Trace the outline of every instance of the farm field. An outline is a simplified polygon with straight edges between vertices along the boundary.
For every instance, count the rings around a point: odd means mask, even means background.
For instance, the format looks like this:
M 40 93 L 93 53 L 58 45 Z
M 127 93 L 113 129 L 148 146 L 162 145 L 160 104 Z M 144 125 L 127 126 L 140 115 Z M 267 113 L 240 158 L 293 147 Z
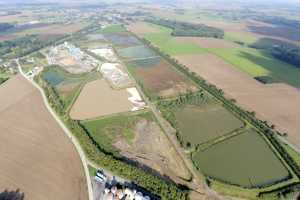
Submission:
M 0 137 L 2 141 L 0 155 L 1 171 L 0 188 L 11 190 L 15 190 L 19 188 L 20 192 L 24 192 L 25 198 L 34 200 L 47 199 L 55 199 L 60 200 L 71 199 L 86 200 L 88 196 L 86 180 L 83 167 L 77 151 L 69 139 L 57 123 L 48 112 L 46 108 L 39 92 L 26 80 L 20 74 L 13 77 L 0 87 L 0 94 L 2 98 L 0 100 L 0 122 L 1 132 Z
M 104 34 L 105 39 L 114 45 L 115 47 L 120 48 L 125 48 L 127 47 L 141 45 L 141 42 L 135 38 L 135 37 L 128 34 L 128 32 L 117 32 L 119 33 L 114 33 Z
M 201 151 L 195 153 L 192 158 L 194 162 L 207 176 L 229 183 L 249 188 L 268 185 L 287 179 L 289 176 L 289 172 L 282 163 L 278 159 L 264 140 L 254 131 L 250 129 L 244 133 L 219 143 L 201 152 Z
M 155 98 L 159 96 L 163 97 L 167 97 L 174 96 L 181 93 L 185 93 L 188 91 L 194 91 L 198 89 L 194 84 L 181 74 L 174 69 L 166 60 L 162 58 L 156 53 L 148 47 L 140 44 L 142 43 L 123 29 L 113 27 L 114 40 L 117 41 L 127 42 L 126 47 L 118 45 L 111 40 L 115 48 L 119 57 L 124 61 L 129 71 L 135 78 L 139 83 L 142 87 L 147 95 L 152 98 Z M 134 45 L 132 37 L 139 43 L 135 44 Z
M 242 47 L 229 40 L 225 40 L 210 38 L 181 37 L 171 37 L 171 29 L 153 24 L 145 23 L 142 25 L 139 23 L 135 26 L 147 26 L 152 27 L 157 29 L 158 33 L 147 33 L 143 34 L 143 37 L 162 50 L 162 51 L 174 56 L 206 53 L 212 53 L 232 64 L 232 66 L 244 71 L 253 77 L 260 76 L 269 76 L 276 80 L 284 82 L 296 87 L 300 85 L 300 70 L 288 64 L 275 59 L 270 55 L 262 51 L 250 48 Z M 139 28 L 130 28 L 134 31 Z M 228 39 L 228 34 L 224 36 Z M 231 37 L 235 37 L 232 34 Z M 134 27 L 134 25 L 130 26 Z
M 72 74 L 66 71 L 60 67 L 58 66 L 50 66 L 46 68 L 45 68 L 43 72 L 42 73 L 42 78 L 47 82 L 53 87 L 56 89 L 63 101 L 66 108 L 70 107 L 80 91 L 83 86 L 88 82 L 101 78 L 101 74 L 97 72 L 93 72 L 84 74 Z
M 220 105 L 213 105 L 205 104 L 200 106 L 196 106 L 188 105 L 182 108 L 175 112 L 176 121 L 178 122 L 178 128 L 182 136 L 184 141 L 190 143 L 194 146 L 207 142 L 216 138 L 232 132 L 242 127 L 243 127 L 243 122 L 238 119 L 223 107 Z M 210 122 L 219 122 L 213 124 Z
M 211 48 L 215 48 L 224 49 L 224 51 L 228 49 L 234 48 L 238 48 L 239 46 L 238 44 L 234 43 L 221 39 L 214 38 L 196 37 L 176 37 L 176 39 L 178 42 L 187 43 L 191 43 L 199 45 L 202 48 L 206 48 L 204 49 Z
M 270 55 L 261 51 L 255 49 L 245 48 L 238 48 L 234 49 L 208 49 L 208 51 L 218 56 L 234 66 L 248 74 L 253 77 L 260 76 L 269 76 L 276 80 L 289 84 L 296 87 L 300 85 L 300 78 L 299 80 L 300 73 L 300 69 L 297 68 L 288 64 L 275 59 Z
M 255 80 L 243 72 L 233 67 L 221 59 L 211 54 L 197 54 L 193 55 L 176 56 L 176 58 L 181 63 L 187 66 L 192 71 L 198 74 L 206 80 L 223 90 L 227 96 L 236 100 L 241 106 L 250 111 L 255 111 L 258 117 L 271 123 L 274 124 L 279 131 L 288 133 L 287 139 L 296 146 L 300 147 L 300 135 L 297 133 L 300 128 L 299 122 L 300 118 L 300 111 L 297 109 L 300 102 L 300 95 L 299 90 L 291 86 L 282 83 L 278 84 L 265 85 Z
M 148 48 L 148 47 L 142 45 L 140 46 L 134 46 L 126 48 L 118 49 L 118 53 L 122 58 L 130 60 L 140 60 L 154 57 L 158 57 L 155 52 Z
M 72 24 L 51 24 L 47 26 L 37 28 L 27 29 L 18 33 L 15 34 L 19 35 L 31 34 L 48 35 L 64 35 L 74 33 L 82 29 L 88 25 L 88 23 L 74 23 Z
M 149 96 L 157 96 L 168 97 L 177 95 L 181 93 L 184 93 L 190 90 L 193 91 L 197 90 L 197 87 L 185 77 L 177 72 L 172 66 L 163 59 L 158 57 L 148 58 L 150 59 L 132 61 L 127 63 L 128 68 L 131 73 L 138 81 Z
M 81 92 L 70 111 L 70 115 L 72 119 L 83 120 L 94 118 L 102 116 L 131 111 L 136 106 L 129 100 L 130 94 L 126 89 L 120 90 L 113 90 L 105 80 L 101 79 L 102 80 L 97 80 L 87 83 L 84 87 Z
M 144 34 L 144 38 L 151 42 L 154 45 L 160 48 L 162 51 L 167 53 L 171 55 L 185 54 L 196 53 L 200 53 L 205 51 L 199 46 L 193 43 L 189 43 L 176 40 L 178 39 L 176 38 L 171 36 L 171 34 L 172 30 L 168 28 L 152 24 L 149 24 L 149 26 L 153 27 L 159 30 L 159 32 L 157 33 L 146 33 Z
M 112 152 L 118 151 L 120 155 L 125 156 L 130 159 L 137 161 L 159 172 L 160 174 L 168 176 L 179 183 L 184 181 L 180 179 L 189 179 L 190 175 L 177 153 L 158 125 L 157 125 L 151 112 L 146 111 L 136 113 L 120 115 L 112 117 L 101 118 L 93 120 L 82 121 L 83 126 L 87 129 L 97 143 L 98 144 L 107 151 Z

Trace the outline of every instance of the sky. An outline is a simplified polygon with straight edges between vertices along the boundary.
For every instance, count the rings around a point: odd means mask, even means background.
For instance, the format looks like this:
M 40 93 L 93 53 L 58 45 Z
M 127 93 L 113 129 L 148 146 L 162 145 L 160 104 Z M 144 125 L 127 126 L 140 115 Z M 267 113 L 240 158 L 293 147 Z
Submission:
M 165 1 L 172 2 L 178 1 L 182 3 L 183 2 L 185 2 L 185 0 L 158 0 L 160 1 L 154 0 L 0 0 L 1 3 L 10 3 L 14 2 L 21 3 L 38 3 L 57 2 L 62 2 L 66 3 L 71 2 L 76 2 L 85 3 L 89 2 L 93 3 L 100 2 L 123 2 L 125 3 L 130 1 L 133 2 L 141 2 L 145 1 L 150 2 L 150 1 L 161 2 Z M 296 4 L 300 6 L 300 0 L 221 0 L 223 2 L 234 2 L 232 1 L 239 2 L 244 2 L 251 3 L 255 2 L 259 3 L 266 2 L 271 4 L 276 3 L 289 3 Z M 201 2 L 205 1 L 207 2 L 211 2 L 212 0 L 188 0 L 189 1 Z M 214 0 L 212 1 L 221 1 L 219 0 Z

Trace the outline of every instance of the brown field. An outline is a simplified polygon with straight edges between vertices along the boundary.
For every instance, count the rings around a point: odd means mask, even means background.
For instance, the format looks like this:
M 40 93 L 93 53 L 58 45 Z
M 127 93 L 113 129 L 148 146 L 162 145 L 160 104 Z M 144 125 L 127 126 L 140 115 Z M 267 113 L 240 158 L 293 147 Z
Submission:
M 89 119 L 101 116 L 130 111 L 133 107 L 132 103 L 128 100 L 129 94 L 126 90 L 113 90 L 103 78 L 102 80 L 98 80 L 90 82 L 91 83 L 86 84 L 75 103 L 70 111 L 70 115 L 72 119 L 83 120 Z
M 27 21 L 34 20 L 33 13 L 30 11 L 24 11 L 20 14 L 12 15 L 0 16 L 0 23 L 5 22 L 9 23 L 16 22 L 22 22 Z
M 300 103 L 300 94 L 299 90 L 291 86 L 284 84 L 278 84 L 264 85 L 253 79 L 245 73 L 237 69 L 216 56 L 208 54 L 199 54 L 195 55 L 177 56 L 177 59 L 209 82 L 216 85 L 217 87 L 222 89 L 230 98 L 236 99 L 239 104 L 249 111 L 255 111 L 258 117 L 271 123 L 276 125 L 276 128 L 280 131 L 288 133 L 288 140 L 292 143 L 300 147 L 300 136 L 299 132 L 300 128 L 300 111 L 299 107 Z
M 9 35 L 0 35 L 0 42 L 6 41 L 7 40 L 11 40 L 17 38 L 18 36 L 11 34 Z
M 143 22 L 136 22 L 138 23 L 133 23 L 128 26 L 127 27 L 128 30 L 138 35 L 143 35 L 147 33 L 154 33 L 158 32 L 158 30 L 150 26 Z
M 182 75 L 177 72 L 170 66 L 169 65 L 166 61 L 161 61 L 158 65 L 151 67 L 146 68 L 140 67 L 139 66 L 136 70 L 137 75 L 142 79 L 144 84 L 147 89 L 148 87 L 150 91 L 156 93 L 161 96 L 165 97 L 178 95 L 178 94 L 187 92 L 189 90 L 195 91 L 196 89 L 197 88 Z
M 159 173 L 167 176 L 179 183 L 183 184 L 184 183 L 181 178 L 185 179 L 189 179 L 191 175 L 183 163 L 183 162 L 170 142 L 160 128 L 155 122 L 146 120 L 147 119 L 142 119 L 138 121 L 134 128 L 135 138 L 130 146 L 124 138 L 120 138 L 114 145 L 121 150 L 121 154 L 127 157 L 137 161 L 159 172 Z
M 17 75 L 0 87 L 0 125 L 1 131 L 0 138 L 1 142 L 0 153 L 0 164 L 1 168 L 0 173 L 0 186 L 1 190 L 13 190 L 20 189 L 20 191 L 25 193 L 25 199 L 35 200 L 39 200 L 43 199 L 48 200 L 61 200 L 72 199 L 85 200 L 88 198 L 86 180 L 82 164 L 78 154 L 72 144 L 58 124 L 52 117 L 44 105 L 42 98 L 38 90 L 31 86 L 28 81 Z
M 238 45 L 234 43 L 229 42 L 222 39 L 210 38 L 192 37 L 176 37 L 176 40 L 183 43 L 187 42 L 188 43 L 193 43 L 198 45 L 203 48 L 234 48 L 238 47 Z
M 75 23 L 77 24 L 67 24 L 69 25 L 63 24 L 55 24 L 43 27 L 37 28 L 28 29 L 17 34 L 25 35 L 23 34 L 39 34 L 44 35 L 42 34 L 49 35 L 62 35 L 74 33 L 82 29 L 83 28 L 89 24 L 79 23 Z

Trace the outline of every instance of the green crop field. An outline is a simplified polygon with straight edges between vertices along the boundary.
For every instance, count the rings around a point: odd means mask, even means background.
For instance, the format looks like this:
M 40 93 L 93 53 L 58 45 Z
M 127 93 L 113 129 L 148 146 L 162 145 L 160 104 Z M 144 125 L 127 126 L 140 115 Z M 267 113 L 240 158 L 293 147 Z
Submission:
M 220 105 L 211 104 L 211 105 L 194 106 L 188 105 L 181 109 L 175 112 L 175 116 L 178 123 L 178 127 L 181 134 L 185 142 L 189 142 L 194 145 L 200 144 L 216 138 L 221 136 L 227 133 L 229 133 L 243 126 L 243 122 L 238 119 L 232 114 Z
M 269 76 L 276 80 L 284 82 L 294 86 L 300 86 L 300 69 L 299 69 L 288 64 L 280 61 L 274 58 L 270 55 L 264 52 L 255 49 L 245 48 L 236 48 L 234 49 L 208 49 L 208 51 L 215 54 L 231 64 L 245 72 L 254 77 L 259 76 Z
M 162 58 L 160 57 L 152 57 L 154 58 L 142 59 L 134 61 L 132 61 L 132 64 L 137 67 L 146 68 L 150 67 L 148 68 L 154 67 L 159 64 L 162 60 Z
M 142 59 L 149 58 L 157 56 L 156 53 L 147 47 L 142 45 L 138 45 L 140 46 L 134 46 L 117 50 L 118 54 L 122 57 L 128 59 Z
M 133 46 L 142 45 L 142 43 L 135 37 L 131 35 L 127 32 L 123 32 L 121 33 L 114 33 L 104 34 L 105 39 L 110 42 L 117 48 L 123 48 Z
M 153 44 L 158 47 L 163 51 L 171 55 L 186 54 L 196 53 L 200 53 L 204 51 L 201 47 L 195 44 L 189 43 L 185 43 L 176 41 L 176 39 L 171 36 L 171 34 L 172 30 L 168 28 L 162 26 L 151 24 L 148 25 L 159 30 L 159 33 L 149 33 L 144 35 L 144 38 L 148 40 Z
M 134 125 L 139 119 L 144 118 L 151 119 L 153 115 L 149 112 L 140 112 L 135 114 L 125 115 L 121 115 L 110 117 L 97 119 L 93 120 L 83 121 L 81 123 L 87 130 L 91 135 L 95 142 L 102 148 L 106 151 L 117 154 L 117 149 L 113 147 L 113 143 L 115 142 L 118 137 L 124 137 L 129 145 L 130 145 L 135 137 L 135 134 L 133 130 Z
M 243 42 L 245 44 L 252 44 L 254 43 L 259 39 L 257 38 L 251 34 L 246 32 L 240 33 L 242 32 L 225 32 L 225 34 L 224 39 L 231 42 Z
M 196 166 L 200 168 L 203 173 L 218 180 L 237 185 L 250 188 L 254 187 L 270 185 L 286 179 L 289 177 L 289 172 L 282 163 L 276 156 L 262 137 L 253 130 L 248 130 L 244 133 L 221 142 L 203 151 L 199 151 L 194 154 L 192 158 Z

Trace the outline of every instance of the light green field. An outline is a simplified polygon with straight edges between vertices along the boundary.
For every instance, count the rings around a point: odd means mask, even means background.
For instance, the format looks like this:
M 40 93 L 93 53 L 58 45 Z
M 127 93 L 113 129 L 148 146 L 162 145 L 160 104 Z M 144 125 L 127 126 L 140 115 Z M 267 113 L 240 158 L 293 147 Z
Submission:
M 238 41 L 240 42 L 244 42 L 246 44 L 251 44 L 255 43 L 258 39 L 254 36 L 249 33 L 231 32 L 225 32 L 225 34 L 224 39 L 228 41 L 234 42 Z
M 178 110 L 175 114 L 179 129 L 184 141 L 189 142 L 194 145 L 202 144 L 218 137 L 220 137 L 237 129 L 243 126 L 243 122 L 238 119 L 232 114 L 220 105 L 210 104 L 212 105 L 192 106 L 188 105 L 183 108 Z M 212 123 L 216 121 L 218 123 Z
M 289 154 L 294 160 L 298 165 L 300 168 L 300 154 L 297 152 L 292 148 L 285 144 L 282 144 L 282 145 Z
M 236 48 L 234 49 L 208 49 L 208 51 L 220 57 L 234 66 L 254 77 L 257 76 L 268 76 L 272 77 L 276 80 L 284 82 L 294 86 L 300 86 L 300 69 L 297 68 L 273 58 L 268 54 L 262 51 L 254 49 L 246 48 Z
M 192 158 L 194 162 L 201 170 L 205 174 L 223 182 L 241 186 L 248 188 L 271 185 L 280 181 L 285 180 L 290 176 L 288 171 L 283 164 L 272 151 L 268 145 L 260 135 L 253 130 L 247 130 L 246 132 L 217 144 L 203 151 L 196 152 Z
M 122 57 L 128 59 L 142 59 L 149 58 L 157 56 L 155 52 L 150 49 L 147 46 L 141 45 L 137 46 L 134 46 L 126 48 L 120 49 L 117 50 L 118 54 Z
M 149 26 L 153 27 L 159 30 L 159 33 L 148 33 L 143 36 L 153 44 L 158 47 L 163 51 L 171 55 L 185 54 L 198 53 L 204 52 L 204 50 L 199 46 L 195 44 L 179 42 L 174 38 L 171 35 L 172 30 L 168 28 L 165 27 L 152 24 L 149 24 Z
M 109 26 L 101 30 L 101 33 L 117 33 L 126 31 L 126 30 L 123 26 L 119 25 L 111 25 L 113 26 Z

